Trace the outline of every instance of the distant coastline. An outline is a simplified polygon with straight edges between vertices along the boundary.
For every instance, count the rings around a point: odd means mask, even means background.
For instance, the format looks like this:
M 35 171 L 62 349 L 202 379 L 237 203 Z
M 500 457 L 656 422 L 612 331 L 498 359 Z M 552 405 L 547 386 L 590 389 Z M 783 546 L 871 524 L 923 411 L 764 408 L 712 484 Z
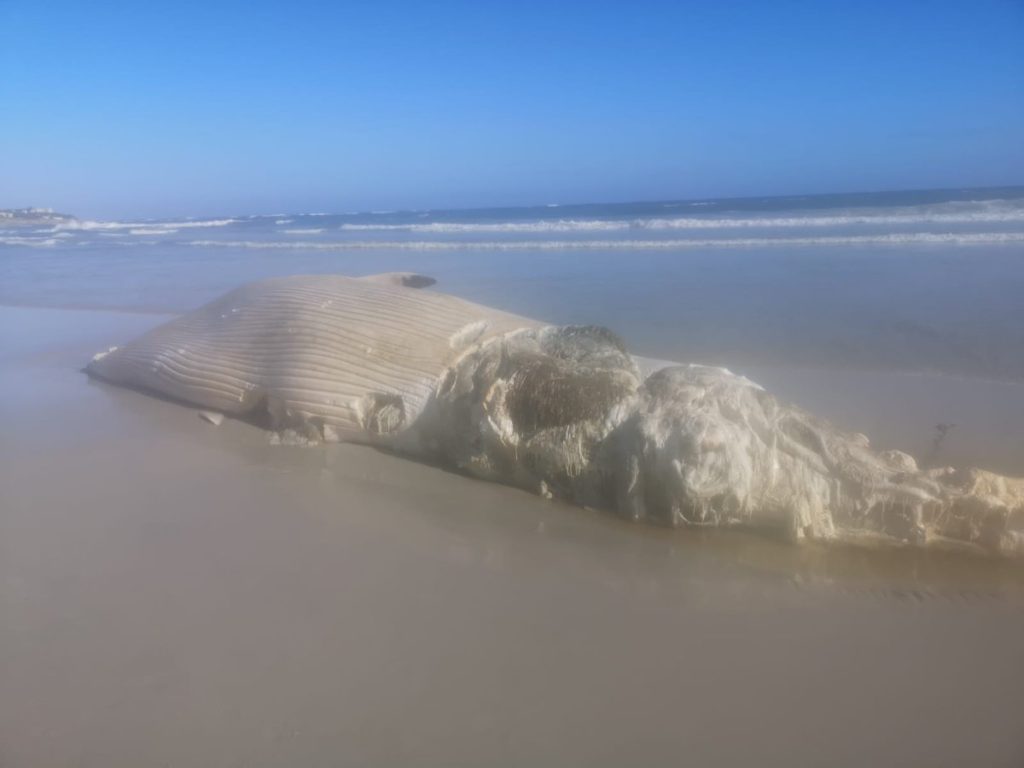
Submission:
M 75 221 L 76 217 L 69 214 L 57 212 L 50 208 L 26 207 L 27 208 L 0 209 L 0 226 L 36 225 L 65 223 Z
M 267 213 L 212 214 L 186 217 L 129 217 L 116 220 L 140 224 L 175 220 L 198 221 L 232 219 L 278 219 L 297 216 L 371 219 L 376 222 L 405 221 L 410 217 L 427 218 L 434 222 L 472 220 L 500 220 L 504 221 L 562 219 L 576 217 L 620 216 L 624 217 L 648 215 L 655 210 L 704 214 L 739 212 L 807 211 L 846 208 L 906 207 L 950 203 L 1024 199 L 1024 185 L 1007 186 L 896 190 L 890 191 L 677 199 L 615 202 L 555 203 L 500 207 L 468 207 L 359 211 Z M 0 226 L 67 223 L 78 221 L 77 216 L 42 207 L 0 208 Z

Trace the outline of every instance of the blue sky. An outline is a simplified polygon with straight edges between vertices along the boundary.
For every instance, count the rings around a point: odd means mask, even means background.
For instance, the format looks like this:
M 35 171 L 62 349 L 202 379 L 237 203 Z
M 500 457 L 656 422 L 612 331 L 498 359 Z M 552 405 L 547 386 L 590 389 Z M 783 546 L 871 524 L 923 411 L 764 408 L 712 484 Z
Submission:
M 246 2 L 60 2 L 0 0 L 0 207 L 38 205 L 90 216 L 158 216 L 476 206 L 754 195 L 1024 183 L 1024 3 L 1019 0 L 791 2 L 408 2 L 322 3 Z

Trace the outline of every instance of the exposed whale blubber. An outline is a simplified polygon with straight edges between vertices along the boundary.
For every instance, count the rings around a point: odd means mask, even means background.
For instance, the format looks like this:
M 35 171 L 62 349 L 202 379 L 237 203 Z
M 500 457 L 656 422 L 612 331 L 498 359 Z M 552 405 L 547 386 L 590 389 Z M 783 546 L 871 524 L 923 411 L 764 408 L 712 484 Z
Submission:
M 994 550 L 1020 551 L 1024 518 L 1024 482 L 977 470 L 919 470 L 912 457 L 897 451 L 875 452 L 863 435 L 847 433 L 799 409 L 781 403 L 751 381 L 718 368 L 666 364 L 632 357 L 613 332 L 593 327 L 556 327 L 438 293 L 410 288 L 432 284 L 432 279 L 405 273 L 358 278 L 303 275 L 248 284 L 121 347 L 95 357 L 87 371 L 108 381 L 149 390 L 208 409 L 242 417 L 264 411 L 274 430 L 294 430 L 311 439 L 364 442 L 453 465 L 476 476 L 515 485 L 580 504 L 614 509 L 629 517 L 679 525 L 782 525 L 796 536 L 820 539 L 878 537 L 912 543 L 949 539 Z

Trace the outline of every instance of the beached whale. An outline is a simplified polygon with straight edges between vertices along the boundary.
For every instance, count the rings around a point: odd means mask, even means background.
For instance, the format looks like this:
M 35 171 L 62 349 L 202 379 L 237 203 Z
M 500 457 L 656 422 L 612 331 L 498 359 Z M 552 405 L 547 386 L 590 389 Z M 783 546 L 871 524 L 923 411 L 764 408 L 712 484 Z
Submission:
M 601 327 L 552 326 L 422 288 L 432 279 L 404 273 L 357 278 L 318 275 L 277 278 L 248 284 L 125 345 L 94 356 L 87 372 L 109 382 L 146 390 L 222 414 L 259 419 L 273 429 L 313 440 L 363 442 L 449 465 L 476 476 L 521 487 L 578 504 L 614 510 L 628 517 L 677 525 L 752 525 L 783 528 L 797 538 L 849 540 L 876 537 L 908 543 L 952 541 L 1002 552 L 1024 552 L 1024 482 L 980 470 L 920 470 L 912 457 L 899 451 L 874 451 L 864 435 L 845 432 L 794 406 L 781 403 L 753 382 L 720 368 L 662 363 L 632 356 L 618 337 Z

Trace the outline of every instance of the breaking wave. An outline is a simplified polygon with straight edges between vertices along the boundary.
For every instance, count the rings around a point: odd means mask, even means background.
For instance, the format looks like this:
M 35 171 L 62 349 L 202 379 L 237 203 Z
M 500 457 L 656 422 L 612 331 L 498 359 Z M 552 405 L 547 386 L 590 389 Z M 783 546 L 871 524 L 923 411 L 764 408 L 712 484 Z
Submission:
M 228 226 L 239 222 L 239 219 L 230 218 L 226 219 L 194 220 L 159 222 L 138 221 L 134 222 L 110 222 L 75 219 L 57 224 L 53 230 L 78 230 L 93 231 L 130 230 L 134 234 L 161 234 L 175 232 L 181 229 L 219 227 Z
M 262 249 L 296 249 L 337 251 L 360 250 L 571 250 L 589 249 L 594 250 L 663 250 L 720 247 L 813 246 L 888 245 L 921 244 L 930 245 L 995 245 L 1024 243 L 1024 232 L 987 232 L 983 233 L 909 233 L 851 236 L 675 239 L 653 240 L 552 240 L 530 241 L 351 241 L 330 242 L 310 241 L 197 240 L 183 243 L 190 246 Z
M 513 222 L 449 222 L 381 224 L 371 223 L 346 223 L 339 226 L 340 231 L 359 232 L 397 232 L 431 234 L 612 232 L 635 230 L 681 230 L 812 228 L 879 225 L 972 224 L 1024 222 L 1024 206 L 999 200 L 991 203 L 911 209 L 901 213 L 862 211 L 828 215 L 754 216 L 744 217 L 663 217 L 628 219 L 568 219 Z
M 52 247 L 57 245 L 60 241 L 55 237 L 39 238 L 16 236 L 0 236 L 0 245 L 13 246 L 46 247 Z
M 1003 194 L 989 199 L 965 199 L 896 205 L 872 202 L 862 205 L 848 201 L 837 207 L 794 208 L 802 199 L 778 203 L 751 201 L 724 208 L 728 202 L 650 203 L 568 206 L 549 214 L 536 208 L 468 211 L 413 211 L 331 214 L 321 213 L 277 214 L 200 219 L 104 221 L 13 211 L 0 224 L 0 246 L 49 247 L 55 245 L 116 244 L 121 247 L 147 245 L 329 250 L 488 250 L 677 249 L 742 247 L 933 244 L 964 245 L 1020 243 L 1024 237 L 1024 199 Z

